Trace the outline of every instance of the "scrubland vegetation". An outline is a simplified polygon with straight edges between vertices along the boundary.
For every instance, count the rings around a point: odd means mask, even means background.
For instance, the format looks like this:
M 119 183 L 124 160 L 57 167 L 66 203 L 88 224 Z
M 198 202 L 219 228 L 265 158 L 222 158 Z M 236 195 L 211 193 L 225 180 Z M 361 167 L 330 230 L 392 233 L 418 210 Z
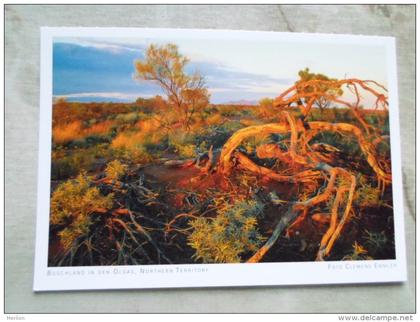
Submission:
M 276 98 L 265 98 L 257 105 L 212 105 L 203 78 L 198 74 L 186 75 L 183 68 L 189 61 L 178 54 L 176 46 L 157 47 L 151 46 L 146 60 L 136 63 L 136 77 L 160 83 L 167 97 L 141 98 L 132 103 L 81 103 L 62 100 L 55 102 L 53 109 L 49 266 L 100 265 L 126 265 L 186 263 L 283 262 L 289 261 L 386 259 L 395 257 L 394 242 L 388 115 L 386 89 L 373 81 L 337 80 L 302 69 L 295 85 Z M 365 109 L 357 104 L 359 93 L 365 90 L 377 97 L 377 109 Z M 349 88 L 356 97 L 351 103 L 342 99 L 343 88 Z M 168 71 L 157 67 L 161 57 L 167 62 Z

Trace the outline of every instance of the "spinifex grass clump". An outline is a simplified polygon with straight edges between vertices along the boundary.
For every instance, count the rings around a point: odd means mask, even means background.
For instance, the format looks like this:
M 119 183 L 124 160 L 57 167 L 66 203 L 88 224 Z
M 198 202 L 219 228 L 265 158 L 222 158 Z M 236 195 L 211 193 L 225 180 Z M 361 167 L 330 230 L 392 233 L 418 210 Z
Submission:
M 97 187 L 92 187 L 90 178 L 86 174 L 82 173 L 76 179 L 67 181 L 58 186 L 54 192 L 51 199 L 51 214 L 50 221 L 52 225 L 68 225 L 63 230 L 58 233 L 62 246 L 66 250 L 70 249 L 78 238 L 88 233 L 91 222 L 90 214 L 98 210 L 108 209 L 112 207 L 112 201 L 113 195 L 103 196 Z
M 383 203 L 381 199 L 381 190 L 376 187 L 372 187 L 369 183 L 365 176 L 361 176 L 359 180 L 359 184 L 360 188 L 358 190 L 355 196 L 355 203 L 359 205 L 361 207 L 377 207 L 381 205 Z
M 366 230 L 365 229 L 366 236 L 363 237 L 366 241 L 366 245 L 370 252 L 376 255 L 378 253 L 384 250 L 384 249 L 387 245 L 388 241 L 389 242 L 385 232 L 373 232 Z
M 240 201 L 219 210 L 215 218 L 206 218 L 200 217 L 189 223 L 193 229 L 193 233 L 189 237 L 189 245 L 197 251 L 194 256 L 197 260 L 201 260 L 205 263 L 234 263 L 242 261 L 240 255 L 250 252 L 255 252 L 261 244 L 263 239 L 257 228 L 257 216 L 262 213 L 263 206 L 260 202 L 252 201 Z
M 127 169 L 127 165 L 126 165 L 122 163 L 118 160 L 115 160 L 108 163 L 106 169 L 105 168 L 106 177 L 111 180 L 116 181 L 118 180 L 126 173 Z

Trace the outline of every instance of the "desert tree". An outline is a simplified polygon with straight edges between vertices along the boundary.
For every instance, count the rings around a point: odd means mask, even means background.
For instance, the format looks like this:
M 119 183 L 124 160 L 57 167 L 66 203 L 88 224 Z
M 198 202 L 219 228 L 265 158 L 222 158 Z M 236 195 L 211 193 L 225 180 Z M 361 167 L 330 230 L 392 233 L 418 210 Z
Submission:
M 339 97 L 343 95 L 343 91 L 339 85 L 335 85 L 334 81 L 338 80 L 337 79 L 329 77 L 323 74 L 318 73 L 311 73 L 308 67 L 298 72 L 300 79 L 296 83 L 297 88 L 304 93 L 311 94 L 315 92 L 316 90 L 320 92 L 320 94 L 310 102 L 312 98 L 310 94 L 309 96 L 304 98 L 307 105 L 311 103 L 318 107 L 321 111 L 321 112 L 325 109 L 330 107 L 331 101 L 327 96 Z M 318 88 L 311 86 L 303 86 L 306 82 L 311 80 L 315 80 L 326 81 Z
M 330 107 L 332 101 L 329 97 L 337 98 L 343 95 L 343 91 L 340 85 L 336 85 L 334 81 L 338 80 L 319 73 L 314 73 L 309 70 L 309 67 L 299 71 L 298 74 L 300 79 L 295 83 L 296 89 L 301 95 L 296 103 L 301 106 L 303 104 L 310 108 L 313 106 L 318 107 L 321 111 L 321 112 L 325 109 Z M 317 86 L 311 85 L 306 87 L 307 81 L 317 80 L 323 82 Z M 316 93 L 316 95 L 312 94 Z
M 186 71 L 186 67 L 189 61 L 187 57 L 179 53 L 177 45 L 173 44 L 168 44 L 161 46 L 152 44 L 148 48 L 144 59 L 135 61 L 135 78 L 139 80 L 153 81 L 159 85 L 166 95 L 168 100 L 169 106 L 173 107 L 179 115 L 180 121 L 186 129 L 188 129 L 195 114 L 205 107 L 209 102 L 209 94 L 205 86 L 205 82 L 203 77 L 198 71 L 189 75 Z
M 373 80 L 363 80 L 351 78 L 339 80 L 316 74 L 309 73 L 309 69 L 304 69 L 300 74 L 301 79 L 275 99 L 273 105 L 275 107 L 283 108 L 297 105 L 302 113 L 301 118 L 305 120 L 317 101 L 319 105 L 325 102 L 334 103 L 350 109 L 367 134 L 370 135 L 372 131 L 377 132 L 371 125 L 366 122 L 361 104 L 363 95 L 370 95 L 376 98 L 373 108 L 375 110 L 379 109 L 388 110 L 388 100 L 387 95 L 388 91 L 384 86 Z M 351 102 L 341 97 L 344 94 L 343 87 L 347 88 L 350 95 L 355 99 Z

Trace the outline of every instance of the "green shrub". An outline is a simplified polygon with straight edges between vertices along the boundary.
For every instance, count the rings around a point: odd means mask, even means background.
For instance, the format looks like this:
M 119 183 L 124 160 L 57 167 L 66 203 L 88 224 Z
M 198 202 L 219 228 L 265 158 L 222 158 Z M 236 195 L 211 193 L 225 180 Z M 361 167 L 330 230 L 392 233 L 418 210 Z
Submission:
M 372 254 L 376 254 L 382 251 L 386 248 L 388 241 L 389 241 L 384 231 L 380 232 L 374 232 L 366 230 L 365 229 L 365 234 L 364 238 L 366 241 L 366 245 L 369 250 Z
M 189 245 L 196 250 L 194 257 L 201 260 L 205 263 L 234 263 L 242 261 L 240 255 L 250 252 L 255 252 L 261 244 L 263 239 L 257 229 L 257 217 L 262 211 L 263 205 L 255 201 L 239 201 L 223 209 L 218 211 L 216 218 L 205 218 L 201 217 L 193 220 L 190 224 L 193 229 L 192 234 L 188 237 Z
M 377 207 L 381 206 L 382 202 L 381 197 L 381 190 L 377 187 L 372 187 L 364 176 L 361 176 L 358 181 L 359 186 L 355 194 L 354 202 L 361 207 Z
M 154 157 L 150 152 L 148 152 L 144 145 L 139 144 L 137 145 L 132 147 L 128 149 L 124 148 L 112 148 L 113 153 L 114 157 L 123 161 L 130 164 L 146 164 L 152 161 L 153 161 Z
M 105 170 L 106 176 L 109 179 L 116 181 L 120 179 L 126 173 L 127 169 L 127 165 L 126 165 L 122 163 L 118 160 L 115 160 L 108 163 Z
M 194 136 L 182 131 L 171 133 L 168 137 L 168 147 L 176 153 L 183 158 L 192 158 L 196 156 L 196 151 L 194 141 Z
M 238 106 L 234 105 L 221 105 L 217 107 L 221 115 L 227 117 L 240 116 L 241 114 L 241 110 Z
M 51 198 L 50 221 L 52 225 L 67 225 L 58 235 L 63 246 L 67 250 L 73 245 L 74 241 L 83 235 L 87 234 L 91 222 L 90 215 L 96 210 L 100 208 L 108 209 L 112 207 L 112 201 L 113 195 L 103 196 L 96 187 L 91 187 L 91 179 L 85 173 L 81 173 L 76 179 L 67 181 L 59 185 L 53 193 Z

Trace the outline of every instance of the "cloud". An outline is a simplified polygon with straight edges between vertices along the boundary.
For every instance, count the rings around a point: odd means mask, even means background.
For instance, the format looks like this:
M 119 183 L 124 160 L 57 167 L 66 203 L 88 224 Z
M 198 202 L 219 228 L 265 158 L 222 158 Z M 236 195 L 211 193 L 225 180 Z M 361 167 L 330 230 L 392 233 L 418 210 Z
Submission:
M 103 42 L 95 40 L 86 39 L 78 38 L 60 38 L 56 40 L 55 39 L 55 43 L 63 43 L 77 45 L 83 47 L 88 47 L 101 50 L 112 53 L 117 54 L 124 52 L 122 51 L 136 52 L 136 53 L 145 51 L 145 47 L 140 45 L 141 46 L 129 46 L 121 44 L 110 42 Z
M 231 92 L 232 90 L 231 88 L 221 87 L 210 87 L 207 89 L 211 92 L 209 93 L 216 93 Z
M 135 93 L 131 93 L 109 92 L 90 92 L 88 93 L 76 93 L 61 95 L 54 95 L 54 99 L 58 99 L 62 98 L 66 99 L 79 98 L 106 98 L 122 100 L 134 100 L 140 97 L 148 98 L 154 96 L 149 94 Z

